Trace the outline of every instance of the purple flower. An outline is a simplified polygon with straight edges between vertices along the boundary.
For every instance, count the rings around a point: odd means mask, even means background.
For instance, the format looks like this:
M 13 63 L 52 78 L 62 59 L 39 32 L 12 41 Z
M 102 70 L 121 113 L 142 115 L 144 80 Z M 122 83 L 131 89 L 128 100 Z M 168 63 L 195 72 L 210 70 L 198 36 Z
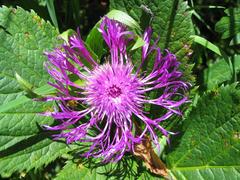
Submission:
M 65 138 L 67 143 L 80 142 L 85 142 L 90 144 L 89 150 L 82 155 L 86 157 L 94 157 L 101 158 L 103 162 L 118 161 L 123 157 L 124 153 L 134 151 L 134 145 L 141 142 L 147 134 L 156 146 L 159 146 L 157 133 L 155 132 L 159 131 L 166 136 L 170 133 L 161 126 L 160 123 L 175 114 L 181 115 L 179 108 L 183 103 L 187 102 L 187 97 L 184 96 L 184 92 L 188 89 L 188 84 L 180 80 L 182 73 L 178 71 L 179 63 L 176 59 L 175 55 L 166 50 L 166 55 L 162 56 L 160 49 L 156 45 L 150 46 L 150 40 L 153 29 L 149 28 L 145 31 L 143 38 L 146 44 L 142 47 L 142 55 L 141 64 L 138 68 L 133 66 L 127 47 L 128 43 L 134 39 L 134 33 L 127 30 L 126 26 L 114 20 L 110 20 L 106 16 L 101 23 L 99 30 L 110 50 L 110 57 L 106 57 L 106 62 L 103 64 L 98 64 L 93 58 L 85 46 L 83 41 L 80 37 L 79 33 L 70 37 L 68 42 L 51 52 L 46 53 L 48 60 L 45 64 L 49 74 L 55 79 L 55 83 L 48 83 L 58 90 L 57 96 L 50 96 L 45 98 L 46 101 L 56 101 L 58 105 L 54 112 L 45 112 L 44 115 L 53 117 L 59 124 L 52 127 L 46 125 L 45 128 L 49 130 L 58 130 L 62 132 L 54 136 L 57 139 Z M 145 111 L 145 104 L 158 105 L 160 109 L 165 109 L 164 114 L 160 117 L 153 119 L 149 118 L 150 113 Z M 142 67 L 150 54 L 155 54 L 155 59 L 154 64 L 150 73 L 142 72 Z M 149 98 L 150 92 L 155 91 L 161 92 L 159 96 L 154 99 Z M 142 128 L 140 132 L 138 128 Z

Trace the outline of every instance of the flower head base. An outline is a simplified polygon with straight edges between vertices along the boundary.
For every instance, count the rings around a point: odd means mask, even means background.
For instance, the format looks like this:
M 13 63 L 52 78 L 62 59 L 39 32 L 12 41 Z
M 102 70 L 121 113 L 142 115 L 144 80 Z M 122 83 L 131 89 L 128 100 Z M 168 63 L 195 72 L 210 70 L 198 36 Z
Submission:
M 62 138 L 66 139 L 67 143 L 77 142 L 90 142 L 90 147 L 88 151 L 82 155 L 89 157 L 100 157 L 106 162 L 120 160 L 125 152 L 129 152 L 134 151 L 134 145 L 141 142 L 144 139 L 145 135 L 149 135 L 155 145 L 159 146 L 156 131 L 160 131 L 166 136 L 170 133 L 160 126 L 160 122 L 165 120 L 175 114 L 181 115 L 179 107 L 188 100 L 183 94 L 188 89 L 188 85 L 179 79 L 183 73 L 178 71 L 179 64 L 175 56 L 166 50 L 166 56 L 162 57 L 160 50 L 156 45 L 150 46 L 151 28 L 147 29 L 144 34 L 144 38 L 145 44 L 142 48 L 142 61 L 140 66 L 135 68 L 127 51 L 128 42 L 132 40 L 134 34 L 128 30 L 123 24 L 105 17 L 102 22 L 99 29 L 104 39 L 110 50 L 110 60 L 102 65 L 96 63 L 84 45 L 79 34 L 69 38 L 69 42 L 51 52 L 46 53 L 49 61 L 45 63 L 49 73 L 55 79 L 55 83 L 48 83 L 59 91 L 56 97 L 49 96 L 44 99 L 58 102 L 58 109 L 54 112 L 47 112 L 43 115 L 51 116 L 60 122 L 55 127 L 45 126 L 48 130 L 61 130 L 60 134 L 55 135 L 56 139 Z M 148 118 L 148 113 L 144 111 L 145 104 L 151 104 L 156 105 L 165 110 L 165 114 L 155 119 Z M 147 75 L 142 75 L 141 69 L 144 63 L 147 59 L 150 53 L 156 53 L 155 62 L 152 71 Z M 149 92 L 157 90 L 162 93 L 154 99 L 148 98 Z M 143 129 L 137 133 L 133 132 L 136 126 Z M 76 80 L 82 79 L 84 83 L 78 84 Z M 133 117 L 137 118 L 138 124 L 134 123 Z M 84 62 L 87 62 L 88 66 Z

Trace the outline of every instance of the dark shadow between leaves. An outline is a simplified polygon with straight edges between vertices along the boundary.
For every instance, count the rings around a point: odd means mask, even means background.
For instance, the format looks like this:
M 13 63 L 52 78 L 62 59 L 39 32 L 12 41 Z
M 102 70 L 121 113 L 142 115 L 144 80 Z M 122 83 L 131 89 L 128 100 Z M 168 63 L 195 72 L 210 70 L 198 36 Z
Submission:
M 183 127 L 185 126 L 183 125 L 187 123 L 183 121 L 178 121 L 178 123 L 170 130 L 174 132 L 179 132 L 175 135 L 172 135 L 170 139 L 170 143 L 167 147 L 166 145 L 166 153 L 168 154 L 175 150 L 179 145 L 181 141 L 183 135 L 184 135 L 186 128 L 187 127 Z M 175 127 L 177 128 L 174 128 Z
M 164 49 L 168 49 L 171 36 L 171 35 L 173 28 L 174 23 L 177 12 L 178 7 L 179 3 L 179 0 L 173 0 L 172 3 L 173 3 L 172 6 L 171 12 L 169 20 L 168 28 L 166 37 L 166 41 L 165 44 Z
M 36 144 L 42 141 L 47 138 L 49 138 L 55 133 L 49 132 L 40 132 L 40 133 L 23 140 L 4 150 L 0 151 L 0 158 L 2 158 L 16 153 L 21 151 L 34 145 L 35 144 Z
M 97 174 L 102 175 L 106 177 L 106 179 L 126 179 L 137 178 L 141 176 L 145 171 L 146 173 L 146 168 L 142 166 L 142 161 L 137 159 L 132 155 L 130 153 L 126 153 L 122 159 L 119 162 L 115 163 L 111 163 L 105 164 L 94 158 L 84 158 L 80 159 L 79 157 L 82 152 L 77 151 L 79 152 L 75 154 L 75 156 L 73 160 L 75 163 L 82 164 L 87 168 L 88 168 L 92 171 L 96 171 Z

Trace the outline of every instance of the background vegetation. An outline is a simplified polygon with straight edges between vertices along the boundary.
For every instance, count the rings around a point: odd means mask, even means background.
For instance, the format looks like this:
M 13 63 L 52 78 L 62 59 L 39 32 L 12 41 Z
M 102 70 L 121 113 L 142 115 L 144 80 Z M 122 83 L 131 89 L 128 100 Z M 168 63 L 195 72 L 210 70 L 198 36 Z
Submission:
M 117 9 L 127 13 L 136 20 L 141 29 L 140 36 L 146 26 L 151 25 L 154 29 L 155 38 L 160 36 L 159 46 L 163 49 L 167 48 L 174 52 L 182 63 L 181 67 L 184 72 L 184 78 L 193 85 L 189 95 L 193 101 L 185 111 L 184 119 L 164 124 L 165 127 L 174 131 L 180 131 L 179 135 L 172 137 L 170 146 L 166 145 L 166 141 L 160 135 L 163 151 L 158 154 L 166 165 L 168 172 L 168 178 L 185 179 L 240 179 L 240 92 L 238 83 L 240 75 L 240 0 L 213 0 L 209 1 L 199 0 L 99 0 L 10 0 L 0 0 L 0 4 L 4 5 L 0 9 L 0 140 L 0 174 L 3 179 L 109 179 L 155 179 L 162 178 L 149 171 L 141 160 L 129 154 L 118 164 L 102 165 L 98 164 L 92 160 L 91 162 L 78 158 L 79 146 L 75 145 L 66 146 L 64 143 L 52 141 L 48 133 L 42 131 L 39 125 L 53 123 L 52 118 L 40 117 L 36 113 L 43 112 L 52 107 L 51 103 L 47 104 L 32 101 L 31 96 L 15 76 L 15 71 L 25 80 L 30 83 L 35 94 L 44 95 L 50 93 L 46 83 L 50 78 L 42 66 L 45 59 L 43 51 L 52 49 L 58 43 L 57 36 L 69 29 L 75 30 L 79 27 L 83 38 L 100 60 L 104 55 L 104 45 L 98 40 L 90 37 L 98 37 L 92 29 L 99 20 L 112 9 Z M 138 57 L 137 50 L 134 57 Z

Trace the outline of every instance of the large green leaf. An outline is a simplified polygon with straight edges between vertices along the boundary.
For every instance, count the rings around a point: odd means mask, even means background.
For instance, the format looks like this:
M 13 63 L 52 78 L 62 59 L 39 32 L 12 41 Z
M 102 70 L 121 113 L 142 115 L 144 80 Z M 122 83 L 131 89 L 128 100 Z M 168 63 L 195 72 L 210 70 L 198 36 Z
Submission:
M 37 122 L 41 124 L 41 122 L 45 123 L 47 122 L 46 118 L 41 117 L 35 113 L 44 112 L 51 105 L 47 104 L 34 103 L 24 95 L 17 82 L 14 74 L 16 72 L 26 79 L 35 86 L 40 86 L 45 84 L 49 80 L 49 76 L 43 68 L 43 63 L 45 59 L 43 55 L 43 51 L 53 46 L 56 42 L 57 31 L 50 24 L 45 22 L 33 12 L 29 13 L 20 8 L 16 9 L 3 7 L 0 10 L 0 37 L 1 41 L 0 48 L 0 55 L 1 59 L 0 64 L 1 71 L 0 76 L 0 103 L 1 111 L 0 109 L 1 138 L 1 150 L 8 147 L 16 142 L 37 132 Z M 25 131 L 28 134 L 24 134 Z M 4 143 L 6 140 L 7 144 Z
M 40 125 L 43 124 L 49 124 L 53 123 L 53 119 L 41 116 L 37 113 L 46 111 L 47 109 L 50 110 L 52 104 L 48 103 L 33 102 L 26 97 L 26 102 L 20 106 L 13 106 L 13 108 L 8 108 L 4 111 L 0 113 L 0 176 L 7 176 L 11 175 L 14 171 L 27 171 L 33 168 L 38 168 L 54 160 L 58 157 L 64 153 L 73 150 L 64 143 L 57 142 L 53 142 L 50 138 L 50 134 L 42 131 Z M 24 97 L 21 93 L 13 93 L 9 95 L 0 95 L 0 102 L 7 103 L 12 100 Z
M 217 61 L 213 63 L 210 63 L 209 66 L 204 72 L 205 86 L 206 84 L 207 89 L 212 89 L 218 86 L 218 85 L 227 81 L 230 81 L 232 77 L 231 70 L 227 62 L 223 59 L 217 59 Z M 238 55 L 236 55 L 231 58 L 234 58 L 234 67 L 236 72 L 239 73 L 240 69 L 240 56 Z
M 228 15 L 223 17 L 217 23 L 215 27 L 215 30 L 222 35 L 222 39 L 225 39 L 233 36 L 240 32 L 240 8 L 230 8 L 224 11 Z
M 39 132 L 40 128 L 39 125 L 44 124 L 49 124 L 54 122 L 51 118 L 43 117 L 36 113 L 38 113 L 46 111 L 50 104 L 46 104 L 37 102 L 27 101 L 29 102 L 23 104 L 23 105 L 19 106 L 15 109 L 16 108 L 7 110 L 9 111 L 1 112 L 0 115 L 0 151 L 4 150 L 17 143 L 18 142 L 28 138 L 35 135 Z M 12 98 L 16 98 L 16 99 L 22 96 L 21 94 L 12 94 L 7 96 L 7 99 L 2 99 L 6 97 L 0 95 L 0 100 L 4 101 L 5 102 Z M 1 165 L 1 161 L 0 159 L 0 163 Z
M 43 55 L 44 51 L 51 48 L 57 44 L 57 32 L 55 28 L 43 20 L 32 11 L 28 12 L 20 8 L 8 8 L 4 6 L 0 8 L 0 58 L 1 56 L 0 65 L 0 128 L 0 175 L 7 176 L 16 171 L 29 170 L 33 168 L 38 168 L 43 165 L 47 164 L 55 159 L 65 153 L 71 150 L 66 144 L 52 141 L 49 134 L 42 131 L 41 125 L 54 123 L 52 119 L 41 116 L 37 113 L 43 112 L 52 108 L 52 103 L 45 103 L 35 102 L 25 96 L 24 93 L 17 82 L 14 75 L 16 72 L 28 82 L 30 82 L 35 87 L 41 87 L 36 89 L 36 92 L 41 94 L 44 91 L 51 90 L 48 86 L 44 86 L 49 80 L 49 76 L 43 66 L 43 62 L 47 59 Z
M 232 86 L 221 87 L 220 89 L 207 93 L 200 98 L 196 106 L 187 118 L 184 123 L 186 131 L 181 138 L 180 143 L 167 157 L 169 167 L 173 176 L 177 179 L 193 179 L 197 180 L 204 179 L 240 179 L 240 90 L 236 90 L 236 85 L 230 85 Z
M 20 92 L 19 87 L 14 77 L 15 72 L 35 86 L 41 86 L 46 84 L 49 79 L 49 75 L 43 67 L 43 63 L 46 59 L 43 55 L 44 51 L 53 47 L 53 45 L 56 45 L 57 33 L 56 29 L 42 19 L 35 13 L 33 11 L 29 13 L 20 8 L 15 9 L 11 8 L 3 7 L 0 10 L 0 55 L 1 59 L 0 64 L 1 69 L 0 76 L 0 93 L 6 94 L 7 93 L 11 93 Z
M 10 148 L 0 152 L 0 173 L 2 177 L 10 176 L 13 172 L 18 171 L 26 171 L 26 172 L 32 169 L 33 168 L 38 168 L 49 163 L 59 157 L 63 154 L 68 152 L 72 149 L 69 147 L 67 147 L 65 143 L 54 142 L 51 140 L 46 138 L 47 136 L 48 135 L 43 133 L 29 138 L 16 144 Z
M 193 35 L 193 28 L 191 18 L 191 12 L 186 11 L 188 7 L 186 2 L 178 0 L 121 0 L 123 1 L 115 0 L 110 0 L 110 9 L 118 9 L 127 12 L 131 16 L 144 28 L 148 25 L 147 19 L 152 27 L 153 27 L 155 40 L 159 35 L 160 39 L 158 44 L 164 53 L 164 49 L 168 49 L 172 52 L 175 53 L 180 62 L 182 63 L 181 68 L 184 69 L 185 78 L 189 80 L 193 80 L 193 77 L 191 75 L 191 65 L 189 65 L 188 58 L 192 51 L 190 48 L 192 41 L 191 43 L 190 35 Z M 150 15 L 150 18 L 145 18 Z M 151 64 L 154 62 L 150 62 L 150 66 Z

